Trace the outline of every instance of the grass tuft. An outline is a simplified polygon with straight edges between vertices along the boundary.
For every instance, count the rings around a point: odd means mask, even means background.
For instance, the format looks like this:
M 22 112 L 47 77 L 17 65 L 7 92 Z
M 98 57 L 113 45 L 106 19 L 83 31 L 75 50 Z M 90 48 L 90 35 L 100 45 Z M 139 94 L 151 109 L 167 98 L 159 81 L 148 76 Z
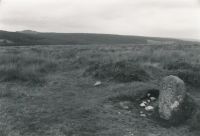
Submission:
M 111 79 L 117 81 L 123 82 L 140 81 L 146 81 L 150 79 L 150 75 L 144 70 L 142 66 L 133 62 L 125 61 L 119 61 L 117 62 L 113 62 L 104 64 L 102 63 L 97 63 L 89 67 L 86 71 L 87 73 L 92 74 L 93 77 L 100 79 Z
M 1 56 L 0 65 L 0 81 L 6 82 L 13 81 L 27 82 L 35 84 L 36 83 L 41 83 L 45 82 L 45 75 L 56 70 L 56 65 L 57 67 L 56 61 L 40 56 L 32 55 L 26 55 L 23 54 L 15 56 L 13 55 L 3 55 Z

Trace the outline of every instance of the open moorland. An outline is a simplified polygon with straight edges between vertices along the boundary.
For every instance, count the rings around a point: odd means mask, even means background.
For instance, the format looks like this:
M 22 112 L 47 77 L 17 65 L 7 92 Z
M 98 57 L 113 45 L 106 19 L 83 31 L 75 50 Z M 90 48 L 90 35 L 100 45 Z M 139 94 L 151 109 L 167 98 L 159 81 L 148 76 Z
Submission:
M 199 136 L 198 125 L 198 121 L 190 123 L 186 122 L 177 126 L 168 126 L 155 120 L 150 114 L 145 117 L 140 116 L 141 109 L 139 105 L 139 100 L 138 93 L 150 90 L 158 89 L 160 79 L 167 75 L 176 75 L 186 82 L 187 92 L 194 98 L 197 103 L 200 103 L 200 46 L 197 44 L 167 44 L 163 45 L 159 44 L 92 44 L 88 45 L 67 45 L 5 46 L 0 46 L 0 135 L 3 136 Z M 93 86 L 97 81 L 101 81 L 101 85 Z

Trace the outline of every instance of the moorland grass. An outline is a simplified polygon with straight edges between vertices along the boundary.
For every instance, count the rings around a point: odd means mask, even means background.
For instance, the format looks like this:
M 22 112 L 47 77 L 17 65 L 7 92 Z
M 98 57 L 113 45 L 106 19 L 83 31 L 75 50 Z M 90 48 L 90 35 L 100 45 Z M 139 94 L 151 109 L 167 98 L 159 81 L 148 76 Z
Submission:
M 194 135 L 193 130 L 190 133 L 185 126 L 174 127 L 166 129 L 153 122 L 149 119 L 141 118 L 137 109 L 133 109 L 130 114 L 122 110 L 118 109 L 113 105 L 106 108 L 106 102 L 110 99 L 117 101 L 135 100 L 144 93 L 154 90 L 158 90 L 157 85 L 153 80 L 158 80 L 162 77 L 168 74 L 175 73 L 179 71 L 191 71 L 190 77 L 194 78 L 196 75 L 198 80 L 199 75 L 194 73 L 200 63 L 200 46 L 186 45 L 72 45 L 64 46 L 41 46 L 19 47 L 0 47 L 0 82 L 1 94 L 0 130 L 0 134 L 7 136 L 12 135 L 26 136 L 31 135 L 44 136 L 79 135 L 95 136 L 96 135 L 112 135 L 119 136 L 129 134 L 127 130 L 133 130 L 136 136 L 143 135 L 149 135 L 149 132 L 155 132 L 155 135 L 170 136 L 168 135 L 183 136 Z M 108 78 L 122 79 L 115 82 L 102 79 L 102 85 L 95 87 L 93 85 L 100 76 Z M 196 92 L 194 96 L 198 102 L 200 102 L 198 93 L 199 87 L 195 86 L 198 82 L 188 79 L 191 83 L 184 79 L 187 84 L 197 87 Z M 129 78 L 132 74 L 136 74 L 139 78 Z M 193 123 L 195 129 L 199 125 L 199 121 Z M 185 63 L 186 65 L 175 63 L 180 61 Z M 85 72 L 88 72 L 86 76 L 83 76 Z M 144 80 L 143 75 L 148 79 Z M 92 75 L 97 73 L 97 77 Z M 197 120 L 199 120 L 199 116 L 196 116 Z M 34 84 L 32 87 L 28 84 Z M 141 73 L 135 71 L 143 71 Z
M 0 56 L 1 60 L 0 58 L 0 81 L 7 82 L 13 81 L 28 82 L 32 84 L 45 82 L 45 75 L 56 70 L 56 65 L 57 65 L 55 60 L 43 57 L 44 56 L 39 56 L 32 54 L 23 54 L 15 55 L 9 54 L 5 54 Z

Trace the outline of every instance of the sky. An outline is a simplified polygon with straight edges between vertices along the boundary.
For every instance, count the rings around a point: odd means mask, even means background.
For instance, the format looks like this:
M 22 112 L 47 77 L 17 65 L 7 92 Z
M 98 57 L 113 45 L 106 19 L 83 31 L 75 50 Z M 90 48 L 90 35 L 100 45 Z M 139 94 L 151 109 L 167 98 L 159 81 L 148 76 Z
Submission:
M 107 33 L 112 34 L 135 35 L 181 38 L 194 39 L 200 39 L 200 0 L 0 0 L 0 30 L 15 31 L 25 30 L 29 29 L 44 32 L 54 32 L 77 33 Z

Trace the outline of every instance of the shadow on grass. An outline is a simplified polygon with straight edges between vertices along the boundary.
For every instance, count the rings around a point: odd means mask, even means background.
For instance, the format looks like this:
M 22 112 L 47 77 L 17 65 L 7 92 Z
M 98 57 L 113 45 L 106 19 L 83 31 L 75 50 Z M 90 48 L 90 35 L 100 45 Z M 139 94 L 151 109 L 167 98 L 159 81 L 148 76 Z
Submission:
M 141 65 L 137 64 L 133 63 L 135 62 L 131 62 L 127 60 L 126 61 L 122 61 L 107 63 L 97 63 L 92 65 L 86 70 L 85 74 L 87 75 L 91 75 L 95 78 L 100 79 L 110 79 L 116 81 L 123 82 L 140 81 L 147 81 L 151 78 L 150 76 Z

